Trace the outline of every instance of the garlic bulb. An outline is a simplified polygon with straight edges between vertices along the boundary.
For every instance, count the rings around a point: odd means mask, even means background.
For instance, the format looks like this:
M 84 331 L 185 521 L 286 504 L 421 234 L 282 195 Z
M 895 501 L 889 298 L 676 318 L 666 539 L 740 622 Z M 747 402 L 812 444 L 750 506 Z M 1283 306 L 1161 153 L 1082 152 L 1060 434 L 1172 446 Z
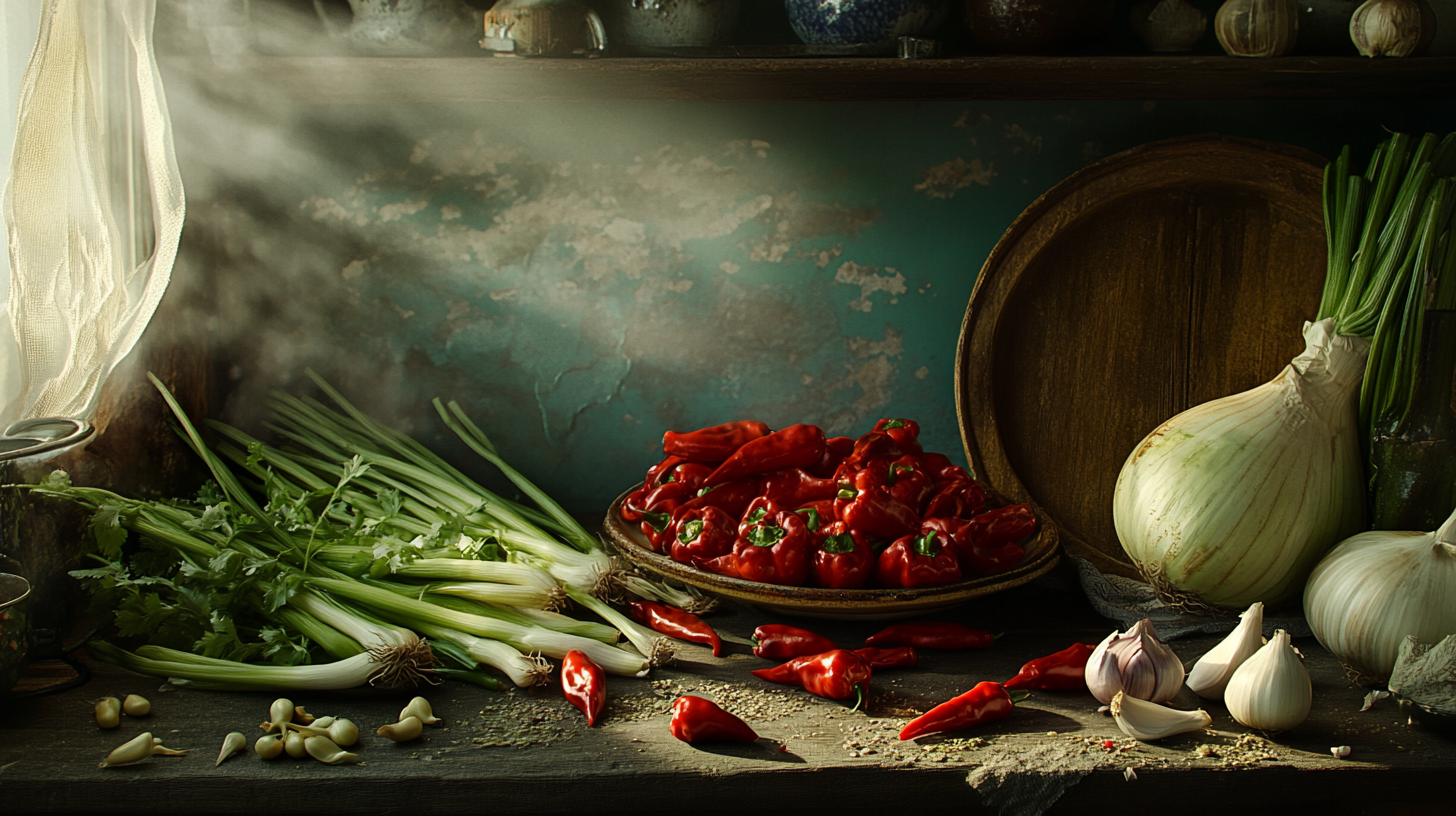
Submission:
M 1435 33 L 1436 21 L 1429 7 L 1419 0 L 1368 0 L 1355 10 L 1350 19 L 1350 36 L 1362 56 L 1371 57 L 1400 57 L 1411 56 L 1428 45 Z
M 1304 613 L 1315 636 L 1323 646 L 1358 674 L 1361 682 L 1380 683 L 1390 678 L 1402 640 L 1409 635 L 1422 642 L 1436 642 L 1456 632 L 1456 512 L 1437 531 L 1432 533 L 1371 531 L 1352 536 L 1339 544 L 1314 568 L 1305 591 Z
M 1199 730 L 1211 725 L 1212 720 L 1205 710 L 1183 711 L 1131 697 L 1119 692 L 1110 702 L 1110 712 L 1121 731 L 1129 736 L 1142 741 L 1150 741 L 1182 733 Z
M 1124 550 L 1163 599 L 1176 607 L 1216 606 L 1242 609 L 1259 600 L 1272 605 L 1297 596 L 1318 558 L 1339 540 L 1364 526 L 1365 494 L 1355 405 L 1369 344 L 1361 338 L 1334 334 L 1332 318 L 1305 325 L 1306 349 L 1271 381 L 1248 391 L 1196 406 L 1170 419 L 1147 436 L 1127 458 L 1114 488 L 1114 526 Z
M 1296 45 L 1298 29 L 1298 8 L 1294 0 L 1226 0 L 1215 15 L 1215 33 L 1225 52 L 1232 56 L 1255 57 L 1276 57 L 1287 53 Z
M 1131 28 L 1152 52 L 1181 52 L 1191 50 L 1202 36 L 1206 28 L 1207 20 L 1202 11 L 1184 0 L 1144 0 L 1132 8 L 1129 17 Z
M 1115 631 L 1100 643 L 1089 657 L 1084 671 L 1089 689 L 1101 703 L 1109 703 L 1119 692 L 1134 698 L 1163 703 L 1175 696 L 1183 683 L 1184 667 L 1174 652 L 1159 640 L 1148 619 L 1142 619 L 1125 633 Z
M 1197 660 L 1189 672 L 1186 685 L 1199 696 L 1210 699 L 1221 700 L 1228 682 L 1234 672 L 1242 663 L 1259 650 L 1262 644 L 1263 604 L 1256 602 L 1243 613 L 1239 625 L 1216 646 Z
M 1235 671 L 1224 693 L 1224 702 L 1234 719 L 1245 726 L 1268 731 L 1283 731 L 1297 726 L 1308 717 L 1313 702 L 1310 679 L 1301 659 L 1292 646 L 1290 636 L 1283 630 L 1277 630 L 1269 642 Z

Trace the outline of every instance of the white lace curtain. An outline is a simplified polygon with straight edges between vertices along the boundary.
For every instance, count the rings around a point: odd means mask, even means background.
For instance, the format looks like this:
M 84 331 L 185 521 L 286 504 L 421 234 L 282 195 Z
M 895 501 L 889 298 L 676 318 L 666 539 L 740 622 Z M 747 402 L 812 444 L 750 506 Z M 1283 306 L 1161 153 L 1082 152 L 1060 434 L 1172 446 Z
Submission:
M 1 208 L 8 246 L 7 311 L 0 314 L 0 428 L 18 419 L 57 415 L 89 420 L 106 377 L 134 345 L 150 319 L 170 279 L 185 208 L 165 100 L 152 47 L 155 0 L 0 0 L 0 23 L 4 23 L 4 138 L 0 144 L 9 158 Z

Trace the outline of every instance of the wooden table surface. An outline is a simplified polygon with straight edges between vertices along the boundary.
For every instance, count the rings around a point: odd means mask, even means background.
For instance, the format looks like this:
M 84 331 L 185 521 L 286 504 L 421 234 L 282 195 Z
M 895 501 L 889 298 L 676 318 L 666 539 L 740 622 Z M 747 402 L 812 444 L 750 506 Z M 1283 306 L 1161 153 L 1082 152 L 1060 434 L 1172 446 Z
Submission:
M 1335 812 L 1447 812 L 1456 745 L 1413 725 L 1389 699 L 1361 713 L 1365 690 L 1347 681 L 1339 663 L 1309 638 L 1298 641 L 1315 684 L 1311 719 L 1289 733 L 1258 735 L 1232 721 L 1221 705 L 1202 703 L 1213 717 L 1212 729 L 1144 745 L 1122 735 L 1088 692 L 1036 692 L 1007 719 L 970 732 L 900 743 L 895 735 L 909 718 L 985 679 L 1005 680 L 1027 660 L 1080 641 L 1097 642 L 1117 626 L 1095 614 L 1066 572 L 937 615 L 1006 633 L 990 650 L 923 653 L 918 668 L 877 673 L 868 712 L 756 680 L 749 671 L 772 664 L 752 656 L 748 639 L 756 625 L 780 620 L 810 626 L 846 645 L 856 645 L 880 623 L 786 619 L 744 608 L 724 609 L 708 618 L 729 641 L 724 658 L 687 644 L 676 665 L 640 679 L 610 678 L 605 721 L 590 730 L 556 687 L 498 693 L 452 682 L 423 692 L 446 722 L 413 743 L 394 745 L 373 732 L 394 719 L 409 695 L 368 690 L 287 695 L 314 714 L 346 716 L 360 725 L 359 766 L 331 766 L 293 759 L 261 760 L 249 750 L 213 767 L 224 734 L 237 729 L 255 739 L 275 694 L 159 691 L 160 681 L 96 663 L 93 680 L 78 689 L 0 706 L 0 811 L 148 813 L 423 813 L 738 812 L 846 809 L 854 814 L 902 808 L 1015 814 L 1100 809 L 1192 813 L 1277 812 L 1331 805 Z M 685 691 L 709 696 L 744 717 L 762 737 L 757 743 L 693 747 L 669 736 L 670 701 Z M 155 757 L 135 767 L 97 769 L 107 752 L 145 730 L 163 737 L 168 747 L 191 749 L 184 758 Z M 129 693 L 149 697 L 154 713 L 101 732 L 92 719 L 93 699 Z M 1188 666 L 1218 638 L 1198 635 L 1171 642 Z M 1348 760 L 1330 755 L 1337 744 L 1352 747 Z M 1185 688 L 1178 707 L 1200 705 Z

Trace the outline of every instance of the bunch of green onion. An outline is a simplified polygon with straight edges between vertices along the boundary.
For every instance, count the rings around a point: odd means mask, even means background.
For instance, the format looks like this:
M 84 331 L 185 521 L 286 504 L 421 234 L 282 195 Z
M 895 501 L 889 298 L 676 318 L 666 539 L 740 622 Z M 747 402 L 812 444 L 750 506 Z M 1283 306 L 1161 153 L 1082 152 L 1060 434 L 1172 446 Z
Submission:
M 457 405 L 434 402 L 439 415 L 464 443 L 502 471 L 532 504 L 511 500 L 485 489 L 418 442 L 360 412 L 312 371 L 308 373 L 338 408 L 276 392 L 270 402 L 280 446 L 273 447 L 221 422 L 208 423 L 224 441 L 211 448 L 165 387 L 153 377 L 192 449 L 204 460 L 218 488 L 208 501 L 139 501 L 100 489 L 74 486 L 60 473 L 29 489 L 90 507 L 101 567 L 73 573 L 94 583 L 106 598 L 125 596 L 133 634 L 146 634 L 145 616 L 174 612 L 212 629 L 190 644 L 148 643 L 131 652 L 106 643 L 93 644 L 95 655 L 136 671 L 169 677 L 178 686 L 213 689 L 326 689 L 363 685 L 409 686 L 444 676 L 502 688 L 489 667 L 521 687 L 545 681 L 549 658 L 580 650 L 609 673 L 640 676 L 672 655 L 671 641 L 635 623 L 598 597 L 617 598 L 626 591 L 687 608 L 702 605 L 702 597 L 620 570 L 596 538 L 549 496 L 501 459 L 493 444 Z M 140 537 L 143 547 L 127 561 L 117 530 Z M 603 621 L 579 620 L 560 611 L 570 602 L 586 608 Z M 262 665 L 242 659 L 262 653 L 285 665 Z M 139 566 L 155 574 L 136 576 Z

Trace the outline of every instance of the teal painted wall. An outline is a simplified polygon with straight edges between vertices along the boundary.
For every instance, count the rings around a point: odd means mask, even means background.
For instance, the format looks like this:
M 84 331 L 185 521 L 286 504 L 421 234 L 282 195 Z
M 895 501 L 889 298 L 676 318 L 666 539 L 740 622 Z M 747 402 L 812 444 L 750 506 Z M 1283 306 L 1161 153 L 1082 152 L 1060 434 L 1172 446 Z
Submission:
M 1148 141 L 1207 132 L 1290 142 L 1330 157 L 1348 142 L 1363 156 L 1390 129 L 1447 131 L 1456 127 L 1448 104 L 1351 102 L 1091 102 L 883 104 L 555 103 L 472 105 L 291 105 L 273 100 L 247 107 L 183 88 L 169 89 L 190 213 L 171 294 L 193 329 L 226 357 L 230 396 L 220 418 L 259 431 L 268 389 L 307 390 L 303 369 L 313 366 L 368 410 L 420 438 L 497 488 L 504 483 L 473 462 L 434 416 L 430 398 L 458 399 L 494 438 L 506 458 L 577 512 L 598 513 L 658 458 L 661 433 L 746 417 L 779 426 L 811 421 L 832 434 L 858 435 L 882 415 L 908 416 L 921 422 L 926 445 L 963 461 L 952 391 L 955 344 L 977 271 L 1005 229 L 1039 194 L 1091 161 Z

